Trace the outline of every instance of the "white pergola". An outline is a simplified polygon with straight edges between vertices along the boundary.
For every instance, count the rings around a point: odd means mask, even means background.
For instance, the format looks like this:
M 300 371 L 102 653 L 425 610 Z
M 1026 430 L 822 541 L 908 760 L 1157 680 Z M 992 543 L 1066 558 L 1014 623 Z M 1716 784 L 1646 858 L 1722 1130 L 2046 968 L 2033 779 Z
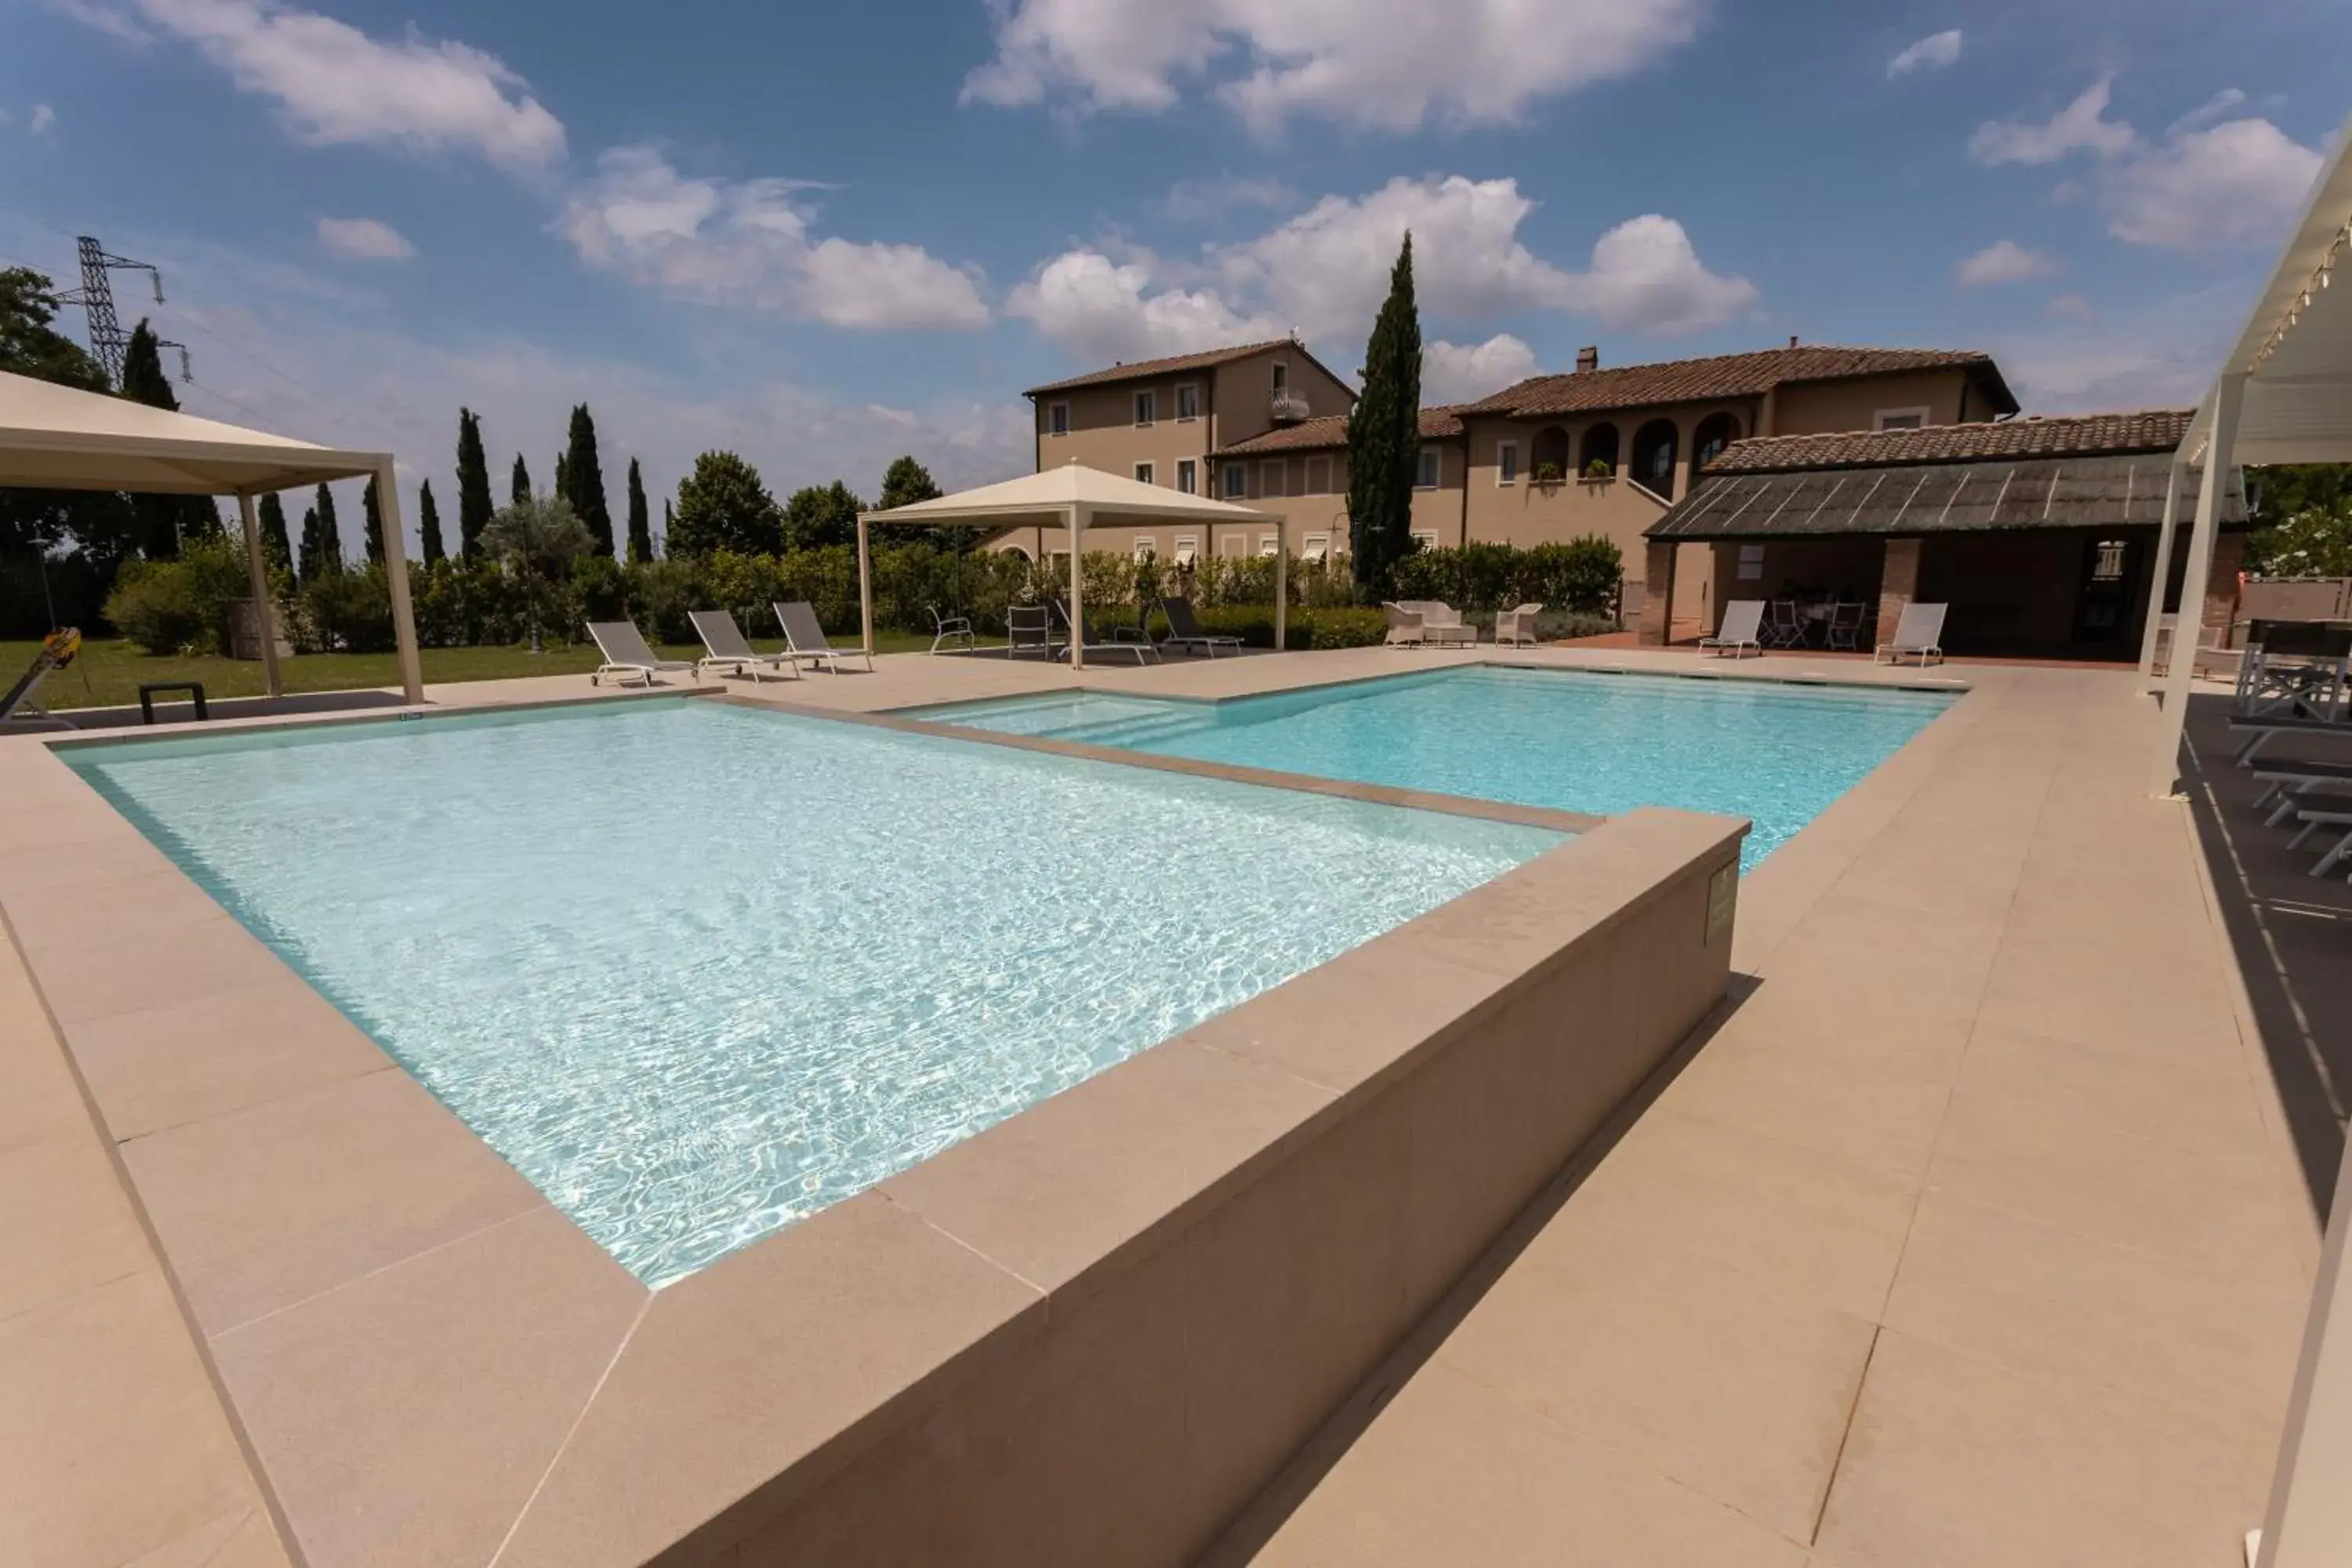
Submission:
M 423 701 L 421 672 L 407 577 L 394 458 L 388 454 L 338 450 L 10 374 L 0 373 L 0 487 L 237 497 L 270 696 L 282 695 L 282 680 L 255 503 L 258 495 L 344 479 L 372 476 L 377 482 L 389 588 L 404 700 L 412 704 Z
M 857 548 L 863 646 L 868 655 L 875 650 L 869 535 L 873 525 L 1062 528 L 1070 541 L 1070 617 L 1074 632 L 1071 653 L 1072 668 L 1085 668 L 1082 568 L 1085 530 L 1091 526 L 1189 521 L 1212 530 L 1217 523 L 1271 525 L 1276 536 L 1276 648 L 1282 650 L 1286 628 L 1286 534 L 1284 518 L 1125 478 L 1076 463 L 925 501 L 858 515 Z
M 2343 267 L 2352 240 L 2352 121 L 2347 121 L 2293 232 L 2176 452 L 2155 567 L 2159 593 L 2168 573 L 2179 502 L 2190 468 L 2200 468 L 2179 613 L 2164 688 L 2165 724 L 2152 772 L 2153 793 L 2173 794 L 2193 658 L 2202 616 L 2190 606 L 2201 603 L 2230 478 L 2241 465 L 2352 462 L 2352 270 Z M 2158 616 L 2150 613 L 2139 666 L 2144 677 L 2152 670 Z M 2343 293 L 2332 287 L 2339 272 L 2347 272 Z

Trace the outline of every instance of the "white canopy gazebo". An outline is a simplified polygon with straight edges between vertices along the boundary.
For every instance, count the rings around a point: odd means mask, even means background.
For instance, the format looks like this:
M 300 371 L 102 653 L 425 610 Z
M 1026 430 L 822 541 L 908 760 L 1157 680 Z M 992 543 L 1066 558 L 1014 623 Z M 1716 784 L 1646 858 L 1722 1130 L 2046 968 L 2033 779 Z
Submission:
M 1080 465 L 1074 460 L 1065 466 L 937 499 L 858 515 L 857 552 L 864 650 L 875 650 L 869 535 L 872 525 L 1050 527 L 1066 531 L 1070 545 L 1070 617 L 1075 632 L 1070 658 L 1074 668 L 1085 668 L 1082 565 L 1085 529 L 1094 525 L 1171 521 L 1197 522 L 1209 529 L 1219 523 L 1270 523 L 1276 533 L 1276 647 L 1283 648 L 1286 626 L 1286 537 L 1283 517 L 1157 486 Z
M 405 563 L 394 458 L 388 454 L 338 450 L 6 373 L 0 373 L 0 487 L 236 496 L 270 695 L 283 694 L 255 502 L 258 495 L 342 479 L 370 476 L 377 480 L 390 595 L 404 694 L 410 704 L 423 701 L 421 673 Z

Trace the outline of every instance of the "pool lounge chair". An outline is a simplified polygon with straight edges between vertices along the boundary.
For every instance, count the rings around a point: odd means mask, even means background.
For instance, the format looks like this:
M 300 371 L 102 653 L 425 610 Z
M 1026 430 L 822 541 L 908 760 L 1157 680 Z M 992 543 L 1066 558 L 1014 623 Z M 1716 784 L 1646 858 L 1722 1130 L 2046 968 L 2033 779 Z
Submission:
M 78 726 L 49 712 L 34 699 L 38 688 L 52 671 L 68 665 L 79 653 L 81 640 L 78 629 L 68 628 L 51 633 L 42 643 L 32 662 L 14 686 L 0 700 L 0 732 L 12 726 L 72 730 Z
M 599 685 L 604 678 L 611 675 L 618 684 L 627 684 L 630 677 L 636 676 L 643 685 L 656 685 L 657 675 L 673 672 L 695 673 L 697 667 L 693 662 L 661 658 L 652 651 L 633 622 L 587 623 L 587 627 L 604 661 L 592 675 L 592 685 Z
M 872 671 L 872 658 L 862 647 L 840 651 L 831 647 L 810 604 L 806 601 L 773 602 L 771 607 L 778 618 L 792 658 L 822 665 L 835 673 L 841 673 L 840 661 L 845 658 L 865 658 L 868 671 Z
M 789 670 L 795 679 L 801 675 L 790 654 L 761 654 L 751 647 L 730 613 L 721 610 L 690 612 L 689 619 L 706 648 L 706 656 L 696 661 L 694 668 L 698 679 L 714 669 L 730 670 L 740 676 L 749 671 L 756 682 L 763 679 L 761 666 Z
M 1243 646 L 1242 639 L 1235 636 L 1206 634 L 1200 628 L 1190 600 L 1182 597 L 1161 597 L 1160 606 L 1171 625 L 1169 634 L 1161 639 L 1161 647 L 1175 647 L 1202 650 L 1213 658 L 1221 651 L 1239 652 Z
M 1532 646 L 1537 643 L 1536 622 L 1543 607 L 1540 603 L 1528 602 L 1496 615 L 1494 640 L 1496 646 Z
M 1902 663 L 1906 658 L 1916 658 L 1923 668 L 1932 660 L 1940 664 L 1945 657 L 1938 641 L 1948 609 L 1947 604 L 1906 604 L 1891 640 L 1876 645 L 1873 662 Z
M 1727 652 L 1734 658 L 1745 657 L 1746 650 L 1751 650 L 1759 658 L 1763 650 L 1759 634 L 1766 604 L 1759 600 L 1738 600 L 1727 603 L 1716 634 L 1699 638 L 1698 646 L 1703 654 L 1711 648 L 1718 658 Z
M 1141 627 L 1117 626 L 1113 628 L 1108 642 L 1083 642 L 1083 652 L 1088 658 L 1107 658 L 1117 654 L 1130 657 L 1139 668 L 1149 662 L 1160 662 L 1160 651 Z M 1047 606 L 1050 615 L 1067 634 L 1072 630 L 1066 612 L 1058 600 L 1048 600 Z M 1066 646 L 1055 658 L 1066 658 L 1068 650 Z

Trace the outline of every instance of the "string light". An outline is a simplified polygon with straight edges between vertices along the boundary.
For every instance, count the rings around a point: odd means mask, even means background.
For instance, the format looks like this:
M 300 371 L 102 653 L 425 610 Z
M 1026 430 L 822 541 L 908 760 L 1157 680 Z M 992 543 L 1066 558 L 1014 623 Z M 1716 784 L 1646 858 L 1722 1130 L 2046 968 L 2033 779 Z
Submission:
M 2332 286 L 2332 274 L 2348 245 L 2352 245 L 2352 219 L 2334 235 L 2318 266 L 2297 294 L 2295 304 L 2290 308 L 2254 357 L 2248 370 L 2257 369 L 2273 354 L 2291 331 L 2298 325 L 2302 313 L 2311 307 L 2315 294 L 2325 291 Z

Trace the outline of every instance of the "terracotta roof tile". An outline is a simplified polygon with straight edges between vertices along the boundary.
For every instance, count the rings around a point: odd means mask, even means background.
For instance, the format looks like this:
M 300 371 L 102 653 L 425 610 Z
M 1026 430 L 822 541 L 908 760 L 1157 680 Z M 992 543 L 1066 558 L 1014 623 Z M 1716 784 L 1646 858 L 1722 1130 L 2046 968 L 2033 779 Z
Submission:
M 1172 373 L 1213 367 L 1272 349 L 1297 346 L 1292 339 L 1279 339 L 1208 350 L 1192 353 L 1117 364 L 1100 370 L 1031 387 L 1024 396 L 1149 378 Z
M 1273 429 L 1257 436 L 1217 449 L 1212 456 L 1246 456 L 1289 451 L 1337 448 L 1346 446 L 1348 416 L 1328 416 Z M 1420 410 L 1419 431 L 1423 439 L 1443 439 L 1461 437 L 1464 427 L 1454 405 L 1442 405 Z
M 2026 418 L 1874 432 L 1851 432 L 1748 438 L 1731 443 L 1706 468 L 1707 476 L 2011 458 L 2113 455 L 2170 451 L 2179 446 L 2194 411 L 2180 409 Z
M 1762 395 L 1777 385 L 1920 370 L 1980 367 L 1991 376 L 2000 397 L 2015 406 L 1990 356 L 1977 351 L 1801 345 L 1748 353 L 1538 376 L 1461 408 L 1465 414 L 1514 416 L 1564 415 Z

